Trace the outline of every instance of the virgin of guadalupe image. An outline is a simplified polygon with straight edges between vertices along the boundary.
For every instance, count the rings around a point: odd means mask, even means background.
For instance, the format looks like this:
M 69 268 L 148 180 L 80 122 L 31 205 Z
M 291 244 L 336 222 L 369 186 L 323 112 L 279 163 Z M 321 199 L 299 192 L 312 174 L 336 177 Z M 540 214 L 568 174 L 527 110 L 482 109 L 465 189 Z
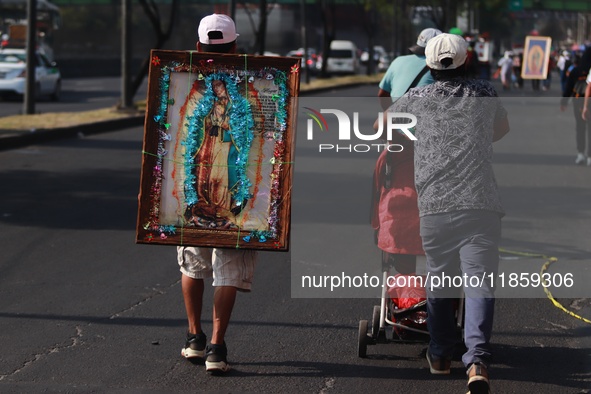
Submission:
M 232 109 L 233 103 L 229 96 L 225 83 L 220 80 L 212 80 L 212 88 L 215 97 L 213 105 L 203 121 L 203 133 L 199 133 L 201 137 L 197 142 L 197 149 L 194 157 L 196 181 L 195 186 L 198 198 L 197 204 L 187 208 L 185 216 L 189 221 L 195 224 L 216 228 L 231 228 L 235 222 L 235 216 L 239 214 L 246 204 L 237 205 L 232 196 L 238 184 L 237 161 L 239 151 L 232 137 L 229 120 L 232 115 Z
M 530 48 L 528 59 L 528 72 L 532 75 L 541 75 L 544 64 L 544 51 L 540 45 L 535 45 Z

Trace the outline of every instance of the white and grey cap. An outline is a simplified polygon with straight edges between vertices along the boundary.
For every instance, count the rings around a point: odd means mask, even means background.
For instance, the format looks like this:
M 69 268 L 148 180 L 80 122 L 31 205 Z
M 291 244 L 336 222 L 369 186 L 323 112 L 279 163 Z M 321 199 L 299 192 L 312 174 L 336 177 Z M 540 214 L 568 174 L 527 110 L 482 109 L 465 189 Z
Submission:
M 425 49 L 426 63 L 429 68 L 437 70 L 448 70 L 455 69 L 461 66 L 465 63 L 467 55 L 468 43 L 463 37 L 453 34 L 443 33 L 429 40 Z M 451 59 L 451 64 L 449 61 L 442 63 L 441 61 L 446 58 Z

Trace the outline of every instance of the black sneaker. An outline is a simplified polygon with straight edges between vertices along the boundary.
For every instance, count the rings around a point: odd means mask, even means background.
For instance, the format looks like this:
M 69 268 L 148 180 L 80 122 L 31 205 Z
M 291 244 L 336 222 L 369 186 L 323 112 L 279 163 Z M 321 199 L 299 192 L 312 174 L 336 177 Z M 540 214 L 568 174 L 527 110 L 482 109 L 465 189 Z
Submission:
M 440 357 L 436 357 L 430 354 L 429 350 L 427 350 L 426 356 L 429 366 L 431 374 L 440 375 L 444 375 L 450 374 L 451 360 L 452 359 Z
M 225 343 L 221 344 L 223 345 L 211 344 L 207 349 L 205 362 L 206 370 L 207 372 L 216 373 L 224 373 L 228 371 L 230 367 L 227 361 L 227 348 Z
M 184 348 L 181 351 L 181 355 L 187 359 L 194 358 L 204 358 L 205 354 L 206 343 L 207 339 L 205 334 L 202 332 L 197 335 L 195 334 L 187 333 L 187 336 Z

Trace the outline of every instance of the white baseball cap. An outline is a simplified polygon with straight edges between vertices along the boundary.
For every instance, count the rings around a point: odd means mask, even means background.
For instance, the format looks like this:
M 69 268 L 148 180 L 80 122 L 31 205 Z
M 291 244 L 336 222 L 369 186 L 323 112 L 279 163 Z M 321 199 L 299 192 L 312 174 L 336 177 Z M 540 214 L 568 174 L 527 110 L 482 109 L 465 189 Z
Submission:
M 238 36 L 236 32 L 235 23 L 229 16 L 222 14 L 213 14 L 203 18 L 200 22 L 198 29 L 199 42 L 208 45 L 225 44 L 235 41 Z
M 465 63 L 467 55 L 468 44 L 464 38 L 458 35 L 445 33 L 443 33 L 429 40 L 425 49 L 426 63 L 429 68 L 437 70 L 449 70 L 458 68 Z M 441 59 L 449 58 L 452 59 L 452 63 L 447 66 L 441 63 Z
M 429 40 L 438 35 L 442 34 L 442 31 L 439 30 L 434 28 L 427 28 L 423 30 L 422 30 L 417 39 L 416 45 L 423 47 L 427 47 L 426 46 Z
M 433 28 L 426 28 L 420 32 L 415 45 L 409 48 L 410 51 L 418 55 L 422 55 L 427 44 L 429 40 L 438 35 L 442 33 L 440 30 Z

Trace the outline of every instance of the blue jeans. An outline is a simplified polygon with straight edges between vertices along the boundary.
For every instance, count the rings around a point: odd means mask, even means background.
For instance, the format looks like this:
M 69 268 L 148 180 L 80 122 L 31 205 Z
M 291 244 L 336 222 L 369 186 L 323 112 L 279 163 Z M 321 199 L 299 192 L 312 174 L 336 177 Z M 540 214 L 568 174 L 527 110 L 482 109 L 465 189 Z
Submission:
M 494 279 L 497 275 L 499 259 L 498 249 L 501 233 L 501 224 L 500 215 L 496 212 L 480 210 L 466 210 L 425 216 L 421 218 L 420 231 L 427 260 L 427 271 L 431 277 L 427 284 L 427 322 L 431 340 L 429 346 L 429 353 L 438 357 L 451 358 L 456 341 L 456 327 L 454 315 L 454 302 L 463 289 L 465 296 L 465 312 L 464 341 L 468 351 L 461 358 L 465 366 L 478 362 L 488 365 L 491 357 L 490 340 L 492 331 L 494 311 Z M 447 283 L 442 278 L 450 278 Z

